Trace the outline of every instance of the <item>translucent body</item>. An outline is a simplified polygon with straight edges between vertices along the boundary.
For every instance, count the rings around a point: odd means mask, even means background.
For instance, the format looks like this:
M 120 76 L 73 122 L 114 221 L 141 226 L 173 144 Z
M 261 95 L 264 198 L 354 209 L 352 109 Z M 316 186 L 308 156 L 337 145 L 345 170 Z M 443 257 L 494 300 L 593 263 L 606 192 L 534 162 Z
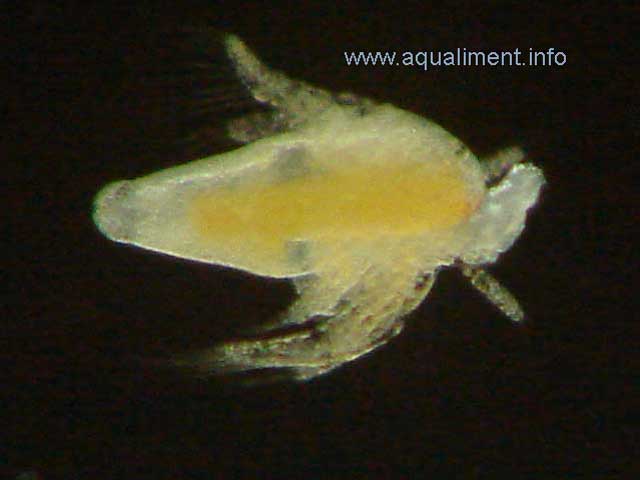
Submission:
M 523 315 L 515 299 L 478 265 L 494 262 L 500 253 L 509 248 L 522 231 L 527 209 L 535 203 L 544 180 L 541 171 L 531 164 L 514 165 L 523 158 L 520 149 L 508 149 L 482 164 L 459 140 L 432 122 L 398 108 L 345 94 L 335 96 L 268 69 L 233 35 L 226 39 L 227 48 L 240 76 L 258 100 L 272 105 L 276 114 L 266 118 L 252 116 L 230 122 L 229 134 L 248 144 L 236 150 L 130 181 L 117 182 L 104 188 L 97 197 L 94 220 L 108 238 L 185 258 L 242 269 L 263 276 L 292 278 L 301 296 L 271 327 L 268 335 L 220 345 L 204 353 L 175 359 L 176 363 L 212 371 L 243 371 L 264 368 L 289 368 L 297 379 L 308 379 L 358 357 L 385 342 L 402 329 L 402 317 L 416 307 L 428 293 L 440 266 L 463 264 L 463 273 L 504 312 L 518 321 Z M 280 326 L 300 325 L 296 330 L 279 333 Z M 500 180 L 491 189 L 486 184 Z

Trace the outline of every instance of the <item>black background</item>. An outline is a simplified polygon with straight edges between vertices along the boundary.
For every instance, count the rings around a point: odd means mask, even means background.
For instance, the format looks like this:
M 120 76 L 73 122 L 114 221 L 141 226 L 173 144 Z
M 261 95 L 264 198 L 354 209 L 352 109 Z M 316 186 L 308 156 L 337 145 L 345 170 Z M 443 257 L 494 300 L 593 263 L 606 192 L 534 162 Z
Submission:
M 349 1 L 317 9 L 293 2 L 244 3 L 184 2 L 167 9 L 152 1 L 105 7 L 30 2 L 5 15 L 5 58 L 10 84 L 4 101 L 6 152 L 3 156 L 3 246 L 2 355 L 0 454 L 9 478 L 29 470 L 47 478 L 490 478 L 506 473 L 513 478 L 626 478 L 638 454 L 638 326 L 633 278 L 638 262 L 632 239 L 638 216 L 638 189 L 631 179 L 637 163 L 637 61 L 638 12 L 606 2 L 551 7 L 552 2 L 516 7 L 443 2 L 397 2 L 379 9 Z M 182 261 L 109 242 L 97 232 L 90 219 L 92 196 L 108 181 L 139 176 L 194 157 L 174 140 L 205 119 L 214 130 L 216 93 L 204 94 L 205 117 L 186 115 L 201 89 L 219 73 L 215 64 L 191 77 L 187 68 L 166 90 L 162 85 L 182 56 L 161 33 L 189 25 L 209 25 L 237 33 L 268 63 L 294 76 L 336 90 L 351 90 L 433 118 L 482 155 L 509 144 L 523 144 L 533 161 L 544 169 L 548 183 L 521 239 L 492 270 L 519 298 L 529 316 L 526 326 L 511 325 L 453 272 L 443 272 L 427 301 L 409 317 L 405 332 L 379 351 L 310 383 L 269 385 L 245 390 L 222 381 L 190 378 L 136 361 L 209 345 L 273 315 L 289 303 L 295 294 L 287 282 L 257 278 L 244 273 Z M 477 50 L 554 49 L 565 52 L 567 65 L 544 67 L 434 67 L 426 72 L 414 67 L 347 67 L 341 52 L 352 50 L 450 50 L 458 47 Z M 224 151 L 222 140 L 208 151 Z

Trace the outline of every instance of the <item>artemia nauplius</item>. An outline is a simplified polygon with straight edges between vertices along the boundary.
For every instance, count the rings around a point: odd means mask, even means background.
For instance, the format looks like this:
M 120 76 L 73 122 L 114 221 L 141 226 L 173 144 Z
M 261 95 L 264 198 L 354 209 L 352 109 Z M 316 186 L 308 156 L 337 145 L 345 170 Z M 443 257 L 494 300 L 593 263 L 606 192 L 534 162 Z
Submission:
M 522 321 L 523 313 L 515 298 L 482 267 L 496 261 L 500 254 L 510 248 L 524 228 L 527 212 L 537 201 L 544 179 L 541 169 L 524 162 L 522 149 L 510 147 L 480 161 L 462 142 L 434 122 L 393 106 L 346 93 L 336 94 L 293 79 L 264 65 L 238 37 L 228 34 L 223 42 L 238 75 L 256 100 L 272 109 L 231 120 L 226 129 L 243 147 L 135 179 L 114 182 L 102 188 L 95 201 L 94 221 L 100 230 L 112 240 L 179 257 L 243 270 L 260 276 L 292 279 L 299 296 L 292 305 L 255 337 L 219 344 L 201 353 L 175 357 L 174 363 L 207 372 L 243 372 L 262 369 L 283 369 L 298 381 L 317 377 L 380 346 L 402 331 L 404 317 L 421 303 L 430 290 L 441 267 L 457 266 L 472 284 L 513 321 Z

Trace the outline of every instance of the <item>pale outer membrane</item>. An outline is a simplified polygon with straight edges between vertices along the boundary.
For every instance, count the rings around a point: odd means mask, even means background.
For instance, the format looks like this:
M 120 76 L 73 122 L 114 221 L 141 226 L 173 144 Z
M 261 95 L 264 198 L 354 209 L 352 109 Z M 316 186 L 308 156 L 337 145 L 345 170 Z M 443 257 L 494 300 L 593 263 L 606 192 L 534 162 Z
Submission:
M 140 178 L 108 184 L 95 199 L 94 223 L 110 239 L 179 257 L 236 268 L 267 277 L 292 278 L 301 297 L 271 326 L 312 325 L 295 334 L 230 342 L 194 356 L 180 357 L 175 363 L 212 371 L 238 371 L 284 367 L 292 370 L 294 378 L 305 379 L 324 373 L 381 345 L 402 329 L 402 316 L 414 309 L 426 296 L 440 267 L 461 263 L 472 267 L 493 262 L 511 246 L 523 230 L 527 210 L 536 203 L 544 178 L 539 167 L 519 162 L 522 152 L 516 148 L 505 173 L 497 174 L 476 158 L 458 139 L 431 121 L 387 104 L 361 103 L 361 107 L 328 99 L 314 111 L 308 111 L 293 102 L 282 104 L 280 82 L 291 81 L 261 64 L 237 37 L 227 37 L 227 48 L 243 81 L 249 75 L 260 75 L 253 95 L 283 112 L 290 124 L 280 133 L 266 135 L 237 149 Z M 511 318 L 522 317 L 516 301 L 490 276 L 490 288 L 466 270 L 475 285 Z M 320 317 L 324 320 L 310 324 L 309 320 Z M 270 102 L 269 92 L 279 99 Z M 320 99 L 327 93 L 318 89 Z

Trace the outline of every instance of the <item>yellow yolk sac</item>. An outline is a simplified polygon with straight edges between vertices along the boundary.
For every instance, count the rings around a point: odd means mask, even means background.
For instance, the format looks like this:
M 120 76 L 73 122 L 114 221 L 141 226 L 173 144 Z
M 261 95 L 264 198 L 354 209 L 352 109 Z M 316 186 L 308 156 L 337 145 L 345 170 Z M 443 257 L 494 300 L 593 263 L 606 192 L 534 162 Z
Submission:
M 136 179 L 108 184 L 95 198 L 94 223 L 110 239 L 183 258 L 240 269 L 267 277 L 291 278 L 299 294 L 297 302 L 265 328 L 265 335 L 220 344 L 205 352 L 177 356 L 170 361 L 175 365 L 213 373 L 284 369 L 295 379 L 304 380 L 323 374 L 378 347 L 402 330 L 403 318 L 425 299 L 440 268 L 454 265 L 505 314 L 519 322 L 524 314 L 514 297 L 482 268 L 510 248 L 523 230 L 528 209 L 535 204 L 545 180 L 539 167 L 521 161 L 524 153 L 518 148 L 505 149 L 489 159 L 478 160 L 460 141 L 434 122 L 387 104 L 381 104 L 349 94 L 334 95 L 266 68 L 236 36 L 225 37 L 225 46 L 239 76 L 257 100 L 274 108 L 273 117 L 249 116 L 228 122 L 229 135 L 245 145 L 237 149 Z
M 237 245 L 250 244 L 257 250 L 275 252 L 286 247 L 291 240 L 326 242 L 339 241 L 346 238 L 364 240 L 377 237 L 405 237 L 446 230 L 468 219 L 479 204 L 478 191 L 468 188 L 457 171 L 443 168 L 432 169 L 392 164 L 372 167 L 346 165 L 344 168 L 296 177 L 290 180 L 264 185 L 244 185 L 201 194 L 195 197 L 186 209 L 194 228 L 212 248 L 230 242 Z

